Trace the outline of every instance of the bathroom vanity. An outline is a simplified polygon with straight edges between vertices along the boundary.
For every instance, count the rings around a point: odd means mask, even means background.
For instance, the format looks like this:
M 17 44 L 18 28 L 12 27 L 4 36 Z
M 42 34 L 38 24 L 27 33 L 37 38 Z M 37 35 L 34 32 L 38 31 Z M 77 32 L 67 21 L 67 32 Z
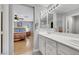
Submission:
M 63 4 L 61 4 L 59 5 L 54 9 L 53 6 L 50 7 L 47 12 L 43 13 L 43 15 L 41 15 L 40 23 L 39 36 L 39 48 L 40 52 L 44 55 L 79 55 L 79 14 L 78 10 L 79 12 L 79 7 L 75 7 L 79 5 L 71 5 L 67 4 L 69 5 Z
M 72 37 L 72 34 L 71 36 L 67 36 L 67 33 L 65 36 L 65 33 L 60 33 L 62 34 L 58 33 L 53 33 L 49 34 L 46 32 L 39 32 L 39 48 L 40 52 L 44 55 L 79 55 L 79 42 L 78 38 L 79 40 L 78 36 L 76 39 L 76 37 Z M 59 34 L 61 35 L 58 35 Z M 63 34 L 64 34 L 64 35 L 63 36 Z

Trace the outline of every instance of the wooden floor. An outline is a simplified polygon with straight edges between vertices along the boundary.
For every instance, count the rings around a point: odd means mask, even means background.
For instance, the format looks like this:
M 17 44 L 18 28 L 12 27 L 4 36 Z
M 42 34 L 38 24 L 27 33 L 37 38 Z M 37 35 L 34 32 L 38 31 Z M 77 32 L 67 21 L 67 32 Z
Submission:
M 14 54 L 17 55 L 24 54 L 25 53 L 32 52 L 31 39 L 32 38 L 28 39 L 30 38 L 26 38 L 26 40 L 22 40 L 20 41 L 14 42 Z

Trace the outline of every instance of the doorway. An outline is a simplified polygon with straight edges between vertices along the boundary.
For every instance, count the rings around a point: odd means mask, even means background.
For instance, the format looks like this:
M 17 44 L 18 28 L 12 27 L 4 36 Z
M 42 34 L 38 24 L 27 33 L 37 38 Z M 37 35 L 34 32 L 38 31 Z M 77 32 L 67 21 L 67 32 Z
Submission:
M 33 28 L 32 24 L 33 26 L 33 22 L 21 21 L 22 22 L 22 26 L 18 27 L 15 27 L 14 30 L 14 54 L 20 54 L 31 53 L 32 51 L 32 43 L 33 37 L 33 33 L 32 26 Z
M 34 22 L 33 18 L 34 20 L 33 14 L 34 16 L 33 12 L 34 14 L 33 9 L 34 11 L 33 7 L 26 6 L 22 5 L 16 5 L 18 4 L 14 5 L 13 6 L 13 11 L 14 25 L 14 34 L 13 32 L 14 36 L 13 42 L 14 46 L 14 55 L 19 55 L 24 54 L 25 55 L 32 54 L 32 49 L 33 45 L 32 47 L 33 43 L 33 35 L 34 37 L 33 30 L 33 26 Z

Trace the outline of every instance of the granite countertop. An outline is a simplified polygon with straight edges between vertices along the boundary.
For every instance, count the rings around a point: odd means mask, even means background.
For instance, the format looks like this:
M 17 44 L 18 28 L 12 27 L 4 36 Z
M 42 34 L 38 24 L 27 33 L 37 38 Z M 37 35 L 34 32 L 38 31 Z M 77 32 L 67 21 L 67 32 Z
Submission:
M 39 35 L 41 35 L 46 37 L 50 39 L 63 44 L 73 48 L 79 50 L 79 36 L 74 34 L 62 33 L 55 32 L 51 33 L 49 33 L 45 31 L 39 31 Z

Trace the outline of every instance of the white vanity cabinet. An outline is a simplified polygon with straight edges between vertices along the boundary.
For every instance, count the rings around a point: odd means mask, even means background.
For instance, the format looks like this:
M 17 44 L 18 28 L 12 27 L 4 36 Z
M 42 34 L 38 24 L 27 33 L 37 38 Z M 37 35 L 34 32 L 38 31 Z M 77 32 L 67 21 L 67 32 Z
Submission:
M 79 51 L 76 50 L 72 48 L 62 44 L 58 43 L 57 43 L 58 55 L 79 55 Z
M 75 48 L 71 47 L 71 44 L 69 45 L 64 44 L 67 42 L 62 43 L 64 42 L 63 41 L 59 42 L 59 41 L 58 42 L 56 38 L 57 38 L 58 37 L 54 38 L 53 40 L 53 37 L 51 38 L 45 36 L 39 35 L 39 48 L 40 52 L 44 55 L 79 55 L 79 50 L 78 50 Z M 61 38 L 62 40 L 62 37 L 60 37 Z M 61 39 L 58 39 L 58 41 L 59 40 Z M 78 47 L 77 45 L 76 47 Z M 55 40 L 56 39 L 56 42 Z
M 56 42 L 46 37 L 39 35 L 39 48 L 40 52 L 44 55 L 56 55 L 57 53 Z
M 45 42 L 46 38 L 40 35 L 39 36 L 39 49 L 42 54 L 45 55 L 45 49 L 46 43 Z
M 46 55 L 56 55 L 57 53 L 56 42 L 48 38 L 46 40 Z

